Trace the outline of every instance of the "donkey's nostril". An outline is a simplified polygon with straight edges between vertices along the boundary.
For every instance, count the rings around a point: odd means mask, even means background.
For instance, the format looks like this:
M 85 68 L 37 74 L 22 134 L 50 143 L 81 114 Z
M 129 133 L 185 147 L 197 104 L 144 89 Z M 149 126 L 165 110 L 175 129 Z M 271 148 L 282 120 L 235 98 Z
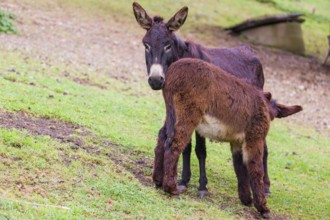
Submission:
M 149 76 L 148 82 L 152 89 L 157 90 L 161 89 L 163 85 L 164 81 L 164 77 L 162 76 L 151 76 L 150 78 Z

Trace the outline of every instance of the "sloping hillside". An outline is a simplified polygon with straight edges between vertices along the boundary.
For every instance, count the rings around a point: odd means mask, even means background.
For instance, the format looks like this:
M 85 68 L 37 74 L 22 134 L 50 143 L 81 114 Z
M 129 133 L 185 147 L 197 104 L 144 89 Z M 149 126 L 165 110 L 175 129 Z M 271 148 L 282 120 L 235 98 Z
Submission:
M 40 1 L 40 5 L 33 1 L 5 0 L 0 3 L 0 7 L 15 14 L 19 35 L 0 35 L 0 218 L 9 219 L 206 219 L 252 219 L 259 217 L 254 208 L 241 206 L 237 197 L 236 179 L 232 166 L 230 151 L 227 144 L 208 143 L 207 170 L 211 195 L 203 200 L 197 198 L 198 166 L 196 158 L 193 154 L 192 167 L 193 176 L 188 191 L 177 200 L 152 187 L 151 178 L 153 155 L 158 130 L 163 122 L 165 113 L 161 93 L 153 91 L 146 84 L 143 48 L 141 42 L 144 32 L 136 23 L 131 13 L 131 3 L 107 3 L 103 1 L 97 5 L 94 0 L 80 1 Z M 326 219 L 330 217 L 327 204 L 329 180 L 329 107 L 330 73 L 329 68 L 321 66 L 315 59 L 296 56 L 288 53 L 255 46 L 257 52 L 263 61 L 266 76 L 266 87 L 279 101 L 291 104 L 302 104 L 305 111 L 287 119 L 277 120 L 273 123 L 268 139 L 270 154 L 269 168 L 272 194 L 268 201 L 275 219 Z M 199 4 L 194 1 L 189 5 L 192 13 L 180 35 L 211 46 L 231 46 L 241 44 L 240 40 L 227 35 L 213 26 L 202 26 L 206 11 L 198 12 Z M 159 11 L 167 18 L 186 3 L 179 1 L 169 5 L 163 2 L 146 4 L 152 13 Z M 251 13 L 266 8 L 264 4 L 254 2 L 251 6 Z

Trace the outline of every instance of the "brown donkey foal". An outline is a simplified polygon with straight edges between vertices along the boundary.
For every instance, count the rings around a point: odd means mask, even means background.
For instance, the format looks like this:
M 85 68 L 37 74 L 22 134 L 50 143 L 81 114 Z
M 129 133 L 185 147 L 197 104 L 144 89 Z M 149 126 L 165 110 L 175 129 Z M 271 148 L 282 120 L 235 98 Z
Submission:
M 194 129 L 203 136 L 214 140 L 230 142 L 234 161 L 234 167 L 238 181 L 238 192 L 241 202 L 247 205 L 252 203 L 250 185 L 253 193 L 253 203 L 257 210 L 266 218 L 270 217 L 270 212 L 266 204 L 263 179 L 264 173 L 263 165 L 264 143 L 270 124 L 271 119 L 280 115 L 284 116 L 303 109 L 299 106 L 288 107 L 283 105 L 279 109 L 277 104 L 272 101 L 269 93 L 265 94 L 244 81 L 229 74 L 213 65 L 201 60 L 188 58 L 178 60 L 170 66 L 166 75 L 166 80 L 162 88 L 166 106 L 166 118 L 164 126 L 160 129 L 155 154 L 153 179 L 158 187 L 163 186 L 164 191 L 174 195 L 178 195 L 177 182 L 177 165 L 179 157 L 189 142 Z

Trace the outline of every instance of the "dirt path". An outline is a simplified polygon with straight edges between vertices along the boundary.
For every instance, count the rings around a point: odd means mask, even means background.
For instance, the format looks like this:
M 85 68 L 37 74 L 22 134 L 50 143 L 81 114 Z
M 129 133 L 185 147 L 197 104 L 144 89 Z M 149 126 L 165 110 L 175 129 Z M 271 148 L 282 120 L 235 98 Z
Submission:
M 74 67 L 85 66 L 90 69 L 106 73 L 110 76 L 128 82 L 135 81 L 145 83 L 145 66 L 143 48 L 140 42 L 144 34 L 133 19 L 130 24 L 109 18 L 84 17 L 77 14 L 70 13 L 54 3 L 54 4 L 41 10 L 36 7 L 26 7 L 19 1 L 11 0 L 0 2 L 0 7 L 8 10 L 18 15 L 17 23 L 21 34 L 17 36 L 9 35 L 0 35 L 0 49 L 7 51 L 17 51 L 27 56 L 39 58 L 45 62 L 61 63 Z M 254 46 L 261 59 L 264 66 L 266 82 L 265 90 L 270 91 L 278 101 L 288 104 L 300 104 L 304 106 L 304 111 L 294 116 L 284 120 L 291 123 L 312 126 L 317 130 L 330 136 L 330 112 L 329 108 L 330 98 L 330 67 L 323 67 L 313 59 L 302 57 L 279 51 L 275 51 L 258 46 Z M 217 42 L 200 42 L 212 46 L 234 46 L 242 43 L 238 39 L 228 36 L 223 32 L 216 30 Z M 186 34 L 192 40 L 196 37 L 192 34 Z

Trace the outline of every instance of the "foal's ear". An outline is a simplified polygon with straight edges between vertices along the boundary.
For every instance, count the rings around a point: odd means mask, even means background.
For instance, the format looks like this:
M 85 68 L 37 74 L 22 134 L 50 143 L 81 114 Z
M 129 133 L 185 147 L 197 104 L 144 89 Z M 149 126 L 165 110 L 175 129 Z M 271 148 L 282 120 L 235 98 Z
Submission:
M 170 31 L 175 31 L 179 29 L 184 23 L 187 17 L 188 13 L 188 7 L 183 7 L 168 21 L 166 25 Z
M 133 10 L 135 17 L 137 21 L 143 29 L 149 30 L 151 28 L 152 24 L 152 20 L 148 15 L 144 9 L 143 9 L 141 5 L 140 5 L 136 2 L 134 2 L 133 5 Z

